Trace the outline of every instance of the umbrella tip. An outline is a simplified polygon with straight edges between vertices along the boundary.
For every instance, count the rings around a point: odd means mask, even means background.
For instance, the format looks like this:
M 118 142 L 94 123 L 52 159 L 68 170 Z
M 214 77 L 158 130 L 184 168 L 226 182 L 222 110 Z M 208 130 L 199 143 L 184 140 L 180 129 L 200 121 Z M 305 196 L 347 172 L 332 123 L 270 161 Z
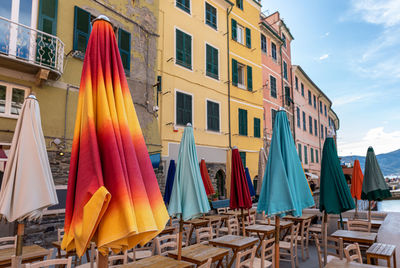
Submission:
M 35 95 L 36 94 L 31 94 L 27 97 L 33 99 L 37 100 L 35 99 L 37 99 Z
M 110 19 L 106 16 L 101 14 L 102 15 L 99 15 L 94 21 L 93 19 L 92 25 L 93 25 L 95 21 L 102 20 L 106 21 L 110 23 L 111 23 Z
M 233 146 L 232 149 L 238 149 L 238 147 L 237 146 Z
M 190 127 L 192 126 L 191 123 L 186 123 L 188 124 L 185 126 Z

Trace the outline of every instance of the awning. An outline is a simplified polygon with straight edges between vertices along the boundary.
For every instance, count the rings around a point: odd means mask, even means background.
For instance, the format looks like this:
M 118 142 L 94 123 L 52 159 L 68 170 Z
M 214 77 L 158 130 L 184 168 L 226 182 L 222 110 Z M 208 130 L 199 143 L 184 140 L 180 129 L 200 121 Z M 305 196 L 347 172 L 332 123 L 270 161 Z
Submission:
M 305 172 L 305 175 L 311 178 L 312 179 L 318 179 L 319 177 L 318 176 L 314 174 L 309 172 Z

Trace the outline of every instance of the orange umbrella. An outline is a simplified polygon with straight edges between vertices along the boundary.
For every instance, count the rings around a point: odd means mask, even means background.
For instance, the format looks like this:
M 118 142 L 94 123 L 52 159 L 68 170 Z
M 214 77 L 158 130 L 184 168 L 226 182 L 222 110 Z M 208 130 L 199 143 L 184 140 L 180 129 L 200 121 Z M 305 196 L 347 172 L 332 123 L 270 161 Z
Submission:
M 210 179 L 209 174 L 207 169 L 206 164 L 204 159 L 202 159 L 200 163 L 200 169 L 201 175 L 206 192 L 207 196 L 210 195 L 215 194 L 215 192 Z
M 357 213 L 358 209 L 357 205 L 358 201 L 356 200 L 361 200 L 362 187 L 363 181 L 363 174 L 360 165 L 359 160 L 355 160 L 354 162 L 353 169 L 351 184 L 351 193 L 352 197 L 355 199 L 355 206 L 356 204 L 355 211 L 355 217 L 357 217 Z
M 83 256 L 91 240 L 95 241 L 102 254 L 107 255 L 110 248 L 115 252 L 132 248 L 139 243 L 145 244 L 163 230 L 169 218 L 156 178 L 127 83 L 113 28 L 106 17 L 102 16 L 94 22 L 87 48 L 82 72 L 73 142 L 72 147 L 65 218 L 65 233 L 61 247 L 69 251 L 75 249 L 78 256 Z

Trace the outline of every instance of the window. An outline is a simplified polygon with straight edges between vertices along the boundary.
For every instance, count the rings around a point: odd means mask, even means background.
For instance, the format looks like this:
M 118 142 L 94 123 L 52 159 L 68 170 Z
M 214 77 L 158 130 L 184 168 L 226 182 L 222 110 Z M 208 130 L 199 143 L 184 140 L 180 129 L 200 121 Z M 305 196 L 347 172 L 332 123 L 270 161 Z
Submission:
M 308 159 L 307 146 L 304 145 L 304 163 L 307 164 L 308 164 Z
M 287 64 L 284 60 L 283 63 L 283 75 L 284 79 L 288 80 L 288 75 Z
M 306 115 L 304 111 L 303 112 L 303 130 L 306 131 Z
M 312 134 L 313 134 L 313 121 L 311 116 L 309 116 L 309 133 Z
M 187 122 L 192 124 L 192 97 L 191 95 L 179 92 L 176 92 L 176 124 L 186 126 Z
M 318 136 L 318 124 L 316 119 L 314 119 L 314 129 L 315 131 L 314 132 L 315 136 Z
M 236 6 L 241 9 L 243 10 L 243 0 L 236 0 Z
M 119 29 L 118 32 L 118 45 L 121 57 L 122 62 L 125 72 L 129 73 L 130 69 L 130 61 L 131 41 L 131 34 L 128 32 L 121 29 Z
M 215 102 L 207 100 L 207 130 L 215 131 L 219 132 L 220 128 L 220 122 L 219 124 L 220 119 L 219 115 L 220 113 L 219 108 L 219 104 Z
M 324 112 L 326 118 L 327 116 L 327 107 L 324 103 Z
M 317 96 L 313 95 L 313 99 L 314 109 L 316 109 L 316 97 Z
M 24 100 L 27 96 L 29 91 L 29 88 L 19 86 L 5 83 L 1 82 L 0 85 L 0 117 L 6 117 L 17 118 L 21 112 L 22 107 Z
M 285 97 L 286 105 L 289 106 L 290 106 L 290 105 L 292 101 L 290 93 L 290 87 L 286 86 L 285 87 Z
M 177 64 L 189 69 L 192 69 L 192 37 L 189 35 L 177 29 L 176 30 L 176 64 Z
M 314 150 L 315 149 L 311 148 L 310 149 L 311 163 L 314 163 Z
M 238 24 L 237 24 L 236 20 L 232 19 L 231 18 L 231 23 L 232 39 L 242 44 L 244 44 L 244 40 L 245 28 L 242 26 Z M 247 32 L 246 33 L 247 35 Z M 251 40 L 250 41 L 251 43 Z
M 46 33 L 53 35 L 57 35 L 57 18 L 58 0 L 39 1 L 39 8 L 38 29 Z M 31 52 L 36 53 L 36 61 L 41 64 L 53 67 L 55 66 L 55 58 L 56 54 L 55 52 L 56 48 L 53 43 L 55 40 L 51 37 L 47 35 L 38 34 L 37 35 L 37 40 L 42 39 L 43 42 L 37 42 L 36 51 L 29 50 Z M 35 23 L 36 11 L 34 8 L 32 15 L 30 12 L 36 1 L 29 1 L 33 4 L 31 5 L 22 4 L 19 11 L 19 22 L 28 26 L 31 22 Z M 27 38 L 26 34 L 30 35 L 34 33 L 26 30 L 24 33 L 20 32 L 18 34 L 18 40 L 24 39 L 23 42 L 18 42 L 17 47 L 17 57 L 28 58 L 27 52 L 30 42 Z M 13 4 L 16 4 L 15 0 Z M 4 17 L 4 14 L 0 15 Z M 3 53 L 3 49 L 0 49 Z M 33 17 L 33 20 L 30 18 Z
M 243 89 L 246 89 L 246 83 L 245 85 L 246 77 L 246 71 L 247 73 L 247 90 L 252 91 L 252 67 L 250 66 L 246 66 L 240 63 L 239 63 L 234 59 L 232 59 L 232 83 L 233 85 Z
M 295 89 L 298 90 L 298 79 L 296 75 L 295 78 Z
M 325 127 L 325 136 L 327 139 L 327 127 Z
M 190 14 L 190 0 L 176 0 L 176 6 L 181 9 Z
M 321 125 L 321 139 L 324 139 L 324 128 L 322 124 Z
M 299 142 L 298 147 L 298 153 L 300 161 L 301 163 L 302 161 L 302 146 Z
M 277 110 L 271 109 L 271 114 L 272 124 L 272 128 L 274 128 L 274 125 L 276 116 Z
M 322 101 L 319 102 L 320 106 L 319 104 L 320 108 L 319 106 L 320 110 L 321 115 L 323 112 L 323 108 L 322 110 L 323 104 L 322 106 Z
M 310 90 L 308 90 L 308 101 L 309 105 L 312 105 L 312 95 Z
M 301 126 L 300 119 L 300 111 L 299 107 L 296 108 L 297 116 L 297 127 L 301 128 L 299 127 Z
M 239 152 L 240 157 L 242 161 L 243 166 L 245 169 L 246 165 L 246 152 Z
M 218 63 L 219 53 L 217 49 L 207 44 L 206 45 L 206 75 L 213 78 L 218 79 L 219 77 L 219 65 Z
M 286 36 L 282 33 L 283 46 L 286 48 Z
M 254 137 L 259 138 L 260 138 L 261 135 L 260 120 L 259 118 L 254 118 Z
M 237 65 L 238 81 L 238 86 L 242 88 L 245 88 L 245 82 L 244 84 L 245 76 L 245 72 L 244 68 L 245 66 L 241 64 L 239 64 Z
M 305 84 L 301 83 L 301 94 L 304 98 L 304 85 Z
M 252 91 L 252 68 L 251 66 L 247 66 L 247 89 L 250 91 Z
M 270 81 L 271 95 L 272 97 L 277 98 L 277 93 L 276 82 L 276 78 L 272 76 L 270 76 Z
M 261 34 L 261 46 L 262 52 L 267 53 L 267 41 L 265 35 Z
M 271 55 L 272 57 L 276 62 L 277 58 L 277 54 L 276 47 L 275 43 L 271 42 Z
M 242 109 L 238 109 L 239 113 L 239 135 L 247 136 L 248 132 L 247 131 L 247 110 Z
M 316 163 L 319 163 L 319 158 L 318 151 L 319 150 L 315 149 L 315 153 Z
M 85 53 L 90 34 L 91 28 L 91 14 L 88 12 L 76 6 L 75 5 L 75 9 L 74 34 L 73 49 L 80 52 Z
M 206 24 L 210 26 L 215 29 L 217 29 L 217 12 L 216 8 L 211 5 L 210 4 L 206 2 L 205 4 L 206 20 Z

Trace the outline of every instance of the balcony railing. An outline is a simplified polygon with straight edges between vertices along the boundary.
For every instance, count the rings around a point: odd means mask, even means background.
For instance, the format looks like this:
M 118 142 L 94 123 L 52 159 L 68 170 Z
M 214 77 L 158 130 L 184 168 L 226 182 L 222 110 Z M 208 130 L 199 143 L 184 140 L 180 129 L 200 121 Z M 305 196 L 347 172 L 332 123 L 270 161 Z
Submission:
M 10 20 L 0 16 L 0 56 L 5 56 L 19 62 L 25 63 L 50 70 L 60 76 L 63 72 L 64 44 L 58 37 Z

